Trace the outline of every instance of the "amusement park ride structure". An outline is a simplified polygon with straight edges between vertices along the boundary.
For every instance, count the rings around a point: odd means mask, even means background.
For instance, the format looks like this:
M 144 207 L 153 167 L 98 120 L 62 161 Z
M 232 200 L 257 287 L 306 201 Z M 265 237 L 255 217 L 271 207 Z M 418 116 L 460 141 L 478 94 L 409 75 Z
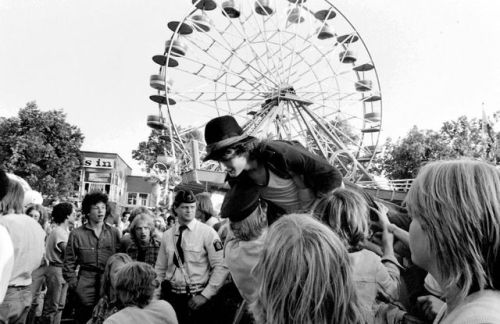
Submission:
M 198 155 L 197 148 L 188 148 L 174 122 L 187 120 L 190 126 L 184 132 L 197 128 L 203 131 L 204 125 L 212 118 L 228 114 L 233 115 L 248 134 L 265 139 L 297 140 L 314 152 L 321 155 L 340 170 L 346 179 L 355 182 L 373 180 L 369 172 L 370 166 L 378 151 L 382 117 L 382 97 L 376 68 L 366 44 L 350 22 L 329 0 L 192 0 L 185 16 L 167 23 L 170 34 L 163 53 L 152 57 L 159 66 L 159 72 L 150 76 L 150 86 L 158 91 L 149 98 L 158 105 L 158 113 L 147 117 L 149 127 L 163 131 L 172 139 L 168 151 L 172 162 L 166 169 L 168 175 L 179 175 L 193 170 L 221 171 L 218 164 L 208 162 L 199 166 L 193 162 L 193 155 Z

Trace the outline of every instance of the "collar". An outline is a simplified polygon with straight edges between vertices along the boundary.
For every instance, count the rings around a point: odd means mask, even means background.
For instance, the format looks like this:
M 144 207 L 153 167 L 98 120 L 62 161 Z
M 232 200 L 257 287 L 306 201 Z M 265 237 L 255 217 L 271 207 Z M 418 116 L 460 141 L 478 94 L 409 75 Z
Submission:
M 196 225 L 199 221 L 195 218 L 190 222 L 191 223 L 185 224 L 190 231 L 193 231 Z M 176 230 L 177 234 L 179 231 L 179 227 L 182 225 L 178 224 L 175 226 L 177 226 Z
M 102 230 L 108 230 L 111 226 L 108 224 L 104 222 L 103 225 Z M 84 228 L 88 230 L 89 230 L 93 231 L 94 229 L 90 227 L 88 223 L 87 223 L 83 226 L 82 227 Z

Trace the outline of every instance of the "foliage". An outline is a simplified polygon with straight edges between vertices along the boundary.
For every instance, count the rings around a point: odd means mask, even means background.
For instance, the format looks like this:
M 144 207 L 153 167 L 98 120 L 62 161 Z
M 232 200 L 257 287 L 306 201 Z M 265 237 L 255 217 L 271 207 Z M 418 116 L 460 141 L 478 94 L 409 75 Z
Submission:
M 419 130 L 415 125 L 405 137 L 393 143 L 390 138 L 385 144 L 385 155 L 376 159 L 374 170 L 385 174 L 392 179 L 403 179 L 414 178 L 422 165 L 431 161 L 446 159 L 468 158 L 481 159 L 494 163 L 499 163 L 500 152 L 497 148 L 498 136 L 493 130 L 491 121 L 487 118 L 479 119 L 475 118 L 469 119 L 464 115 L 455 120 L 444 122 L 439 131 L 427 130 Z M 493 122 L 499 121 L 499 113 L 494 113 Z
M 84 137 L 79 128 L 66 122 L 66 115 L 60 110 L 40 111 L 35 102 L 30 102 L 25 107 L 20 109 L 17 117 L 7 118 L 0 118 L 0 167 L 25 179 L 30 185 L 34 189 L 49 197 L 66 197 L 72 193 L 75 183 L 78 179 L 82 158 L 80 150 Z
M 132 151 L 132 157 L 143 165 L 145 171 L 149 173 L 154 164 L 157 162 L 157 156 L 162 155 L 172 156 L 172 139 L 166 130 L 158 130 L 152 129 L 151 133 L 146 141 L 142 141 L 138 144 L 138 148 Z M 186 144 L 195 139 L 201 142 L 202 134 L 198 129 L 184 129 L 180 126 L 176 126 L 181 138 L 180 141 L 174 133 L 174 144 L 176 156 L 178 159 L 182 159 L 187 154 L 187 151 L 183 149 L 182 144 Z

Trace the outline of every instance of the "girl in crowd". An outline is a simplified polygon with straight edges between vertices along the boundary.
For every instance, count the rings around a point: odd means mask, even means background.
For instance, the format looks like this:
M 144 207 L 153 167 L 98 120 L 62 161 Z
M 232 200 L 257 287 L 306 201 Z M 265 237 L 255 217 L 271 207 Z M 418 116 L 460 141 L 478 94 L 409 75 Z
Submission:
M 308 215 L 300 214 L 294 214 L 280 217 L 270 228 L 266 237 L 264 251 L 261 258 L 254 271 L 259 283 L 256 301 L 252 305 L 252 311 L 257 323 L 275 324 L 288 323 L 314 324 L 331 323 L 364 323 L 364 317 L 358 305 L 357 296 L 350 269 L 348 253 L 341 240 L 326 226 L 317 221 Z
M 213 207 L 209 192 L 203 192 L 196 195 L 197 204 L 196 211 L 196 217 L 197 219 L 211 227 L 220 221 L 216 217 L 216 213 Z
M 406 198 L 409 213 L 412 218 L 410 229 L 410 246 L 413 262 L 426 270 L 436 279 L 444 293 L 446 304 L 438 314 L 434 322 L 442 324 L 455 323 L 500 323 L 500 234 L 500 172 L 493 166 L 479 161 L 460 160 L 434 162 L 423 167 L 414 182 Z
M 167 302 L 163 300 L 152 300 L 153 294 L 158 285 L 154 268 L 144 262 L 133 262 L 126 265 L 119 271 L 116 286 L 118 298 L 124 308 L 104 321 L 105 324 L 125 324 L 129 323 L 134 324 L 139 323 L 162 324 L 178 324 L 175 312 L 171 305 Z
M 92 317 L 88 324 L 102 324 L 108 317 L 117 312 L 120 306 L 117 297 L 116 291 L 117 273 L 127 264 L 133 261 L 126 253 L 118 253 L 111 256 L 108 260 L 106 264 L 102 280 L 101 290 L 100 293 L 101 297 L 98 303 L 95 307 L 93 311 Z
M 361 305 L 368 311 L 376 312 L 376 296 L 383 296 L 385 300 L 395 301 L 399 300 L 400 273 L 399 264 L 394 255 L 393 246 L 393 236 L 389 231 L 383 220 L 387 219 L 387 209 L 384 205 L 379 204 L 377 224 L 382 228 L 382 248 L 383 254 L 382 259 L 373 252 L 365 248 L 365 242 L 367 238 L 369 229 L 368 220 L 369 210 L 365 199 L 358 193 L 352 190 L 339 188 L 333 191 L 329 196 L 321 200 L 315 209 L 315 214 L 321 221 L 327 225 L 341 238 L 349 252 L 353 277 L 357 290 Z
M 31 217 L 35 220 L 41 225 L 43 229 L 47 231 L 47 227 L 51 228 L 50 227 L 49 220 L 48 222 L 46 211 L 45 213 L 44 207 L 40 205 L 35 204 L 30 206 L 26 209 L 26 214 Z

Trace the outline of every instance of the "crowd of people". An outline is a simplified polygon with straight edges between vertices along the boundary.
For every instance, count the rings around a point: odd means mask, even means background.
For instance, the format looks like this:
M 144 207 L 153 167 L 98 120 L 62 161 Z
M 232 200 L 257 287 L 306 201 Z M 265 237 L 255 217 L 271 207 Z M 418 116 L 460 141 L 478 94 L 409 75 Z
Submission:
M 163 223 L 146 207 L 123 213 L 118 222 L 110 222 L 109 198 L 102 192 L 88 192 L 81 204 L 82 219 L 78 221 L 76 207 L 64 201 L 51 208 L 49 226 L 44 209 L 38 206 L 23 206 L 23 191 L 21 185 L 0 172 L 0 323 L 60 323 L 63 311 L 77 323 L 350 323 L 500 323 L 500 170 L 484 162 L 471 160 L 437 161 L 423 166 L 408 193 L 402 208 L 370 196 L 360 188 L 343 180 L 339 171 L 294 141 L 262 141 L 246 134 L 231 116 L 212 119 L 205 128 L 206 158 L 220 162 L 226 168 L 229 187 L 218 216 L 212 205 L 209 193 L 195 194 L 188 190 L 177 190 L 170 214 Z

